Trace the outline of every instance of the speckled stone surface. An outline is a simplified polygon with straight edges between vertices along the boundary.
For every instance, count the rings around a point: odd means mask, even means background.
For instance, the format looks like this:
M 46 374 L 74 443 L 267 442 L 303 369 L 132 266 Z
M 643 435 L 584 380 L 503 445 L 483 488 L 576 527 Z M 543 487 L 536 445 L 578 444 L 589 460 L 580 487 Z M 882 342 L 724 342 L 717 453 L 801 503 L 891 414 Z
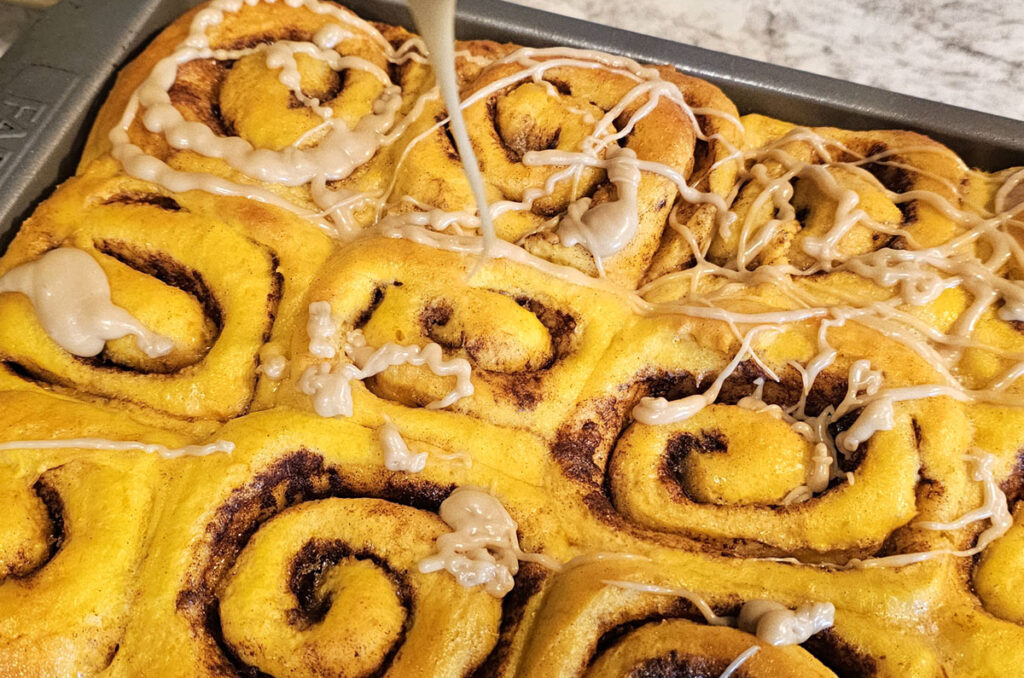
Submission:
M 721 51 L 1024 120 L 1024 0 L 514 0 L 521 4 Z M 0 2 L 0 52 L 31 15 L 26 10 Z
M 1024 121 L 1024 1 L 1020 0 L 600 0 L 514 0 L 520 4 L 664 38 L 1018 119 Z

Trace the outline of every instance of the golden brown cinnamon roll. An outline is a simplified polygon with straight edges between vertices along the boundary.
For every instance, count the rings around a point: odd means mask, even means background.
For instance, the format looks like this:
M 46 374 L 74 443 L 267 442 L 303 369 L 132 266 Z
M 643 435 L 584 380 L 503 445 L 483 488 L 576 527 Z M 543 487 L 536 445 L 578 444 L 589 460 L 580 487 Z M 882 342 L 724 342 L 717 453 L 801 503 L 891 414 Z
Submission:
M 331 248 L 329 239 L 315 228 L 277 210 L 244 200 L 217 197 L 199 192 L 172 195 L 159 187 L 118 174 L 110 161 L 95 163 L 86 173 L 68 182 L 26 222 L 0 264 L 4 274 L 19 265 L 37 262 L 59 247 L 87 253 L 100 267 L 112 301 L 169 344 L 169 351 L 147 353 L 131 335 L 109 341 L 97 352 L 73 352 L 56 342 L 45 326 L 45 318 L 29 297 L 6 288 L 0 297 L 5 319 L 0 332 L 0 356 L 6 369 L 23 380 L 65 393 L 112 401 L 139 412 L 170 416 L 165 425 L 189 426 L 207 420 L 223 420 L 243 413 L 270 395 L 277 384 L 264 373 L 264 362 L 286 355 L 287 344 L 280 339 L 289 336 L 308 282 Z M 55 269 L 36 284 L 55 284 L 69 274 Z
M 310 312 L 305 326 L 298 326 L 292 344 L 291 380 L 279 392 L 280 400 L 330 416 L 355 416 L 358 421 L 387 402 L 464 413 L 490 422 L 551 435 L 610 341 L 618 317 L 625 323 L 626 307 L 616 296 L 563 282 L 555 284 L 542 273 L 526 265 L 496 259 L 485 264 L 467 280 L 475 264 L 474 259 L 405 240 L 377 238 L 356 242 L 328 262 L 309 292 Z M 438 353 L 436 359 L 421 364 L 430 351 Z
M 500 620 L 501 601 L 481 587 L 465 587 L 447 572 L 424 571 L 420 563 L 436 552 L 438 537 L 453 530 L 436 512 L 457 485 L 489 486 L 527 534 L 546 535 L 543 542 L 531 537 L 522 540 L 524 550 L 564 554 L 557 524 L 532 483 L 542 482 L 528 462 L 519 468 L 520 481 L 494 470 L 510 434 L 481 424 L 467 424 L 463 431 L 474 439 L 468 462 L 435 433 L 438 414 L 428 423 L 398 416 L 392 420 L 414 450 L 430 455 L 419 473 L 389 472 L 382 464 L 386 451 L 375 430 L 290 410 L 274 410 L 239 419 L 218 433 L 235 444 L 232 455 L 182 460 L 181 478 L 165 492 L 170 510 L 160 518 L 141 579 L 141 599 L 113 667 L 117 676 L 157 670 L 163 675 L 360 675 L 371 673 L 458 675 L 470 673 L 492 649 Z M 525 454 L 538 455 L 539 446 L 524 434 L 513 434 L 514 443 Z
M 741 328 L 739 341 L 726 323 L 707 320 L 644 319 L 623 333 L 609 349 L 610 360 L 591 377 L 576 413 L 560 430 L 553 451 L 570 477 L 582 483 L 601 519 L 644 529 L 653 538 L 688 537 L 738 555 L 782 556 L 842 563 L 849 559 L 929 549 L 937 533 L 914 530 L 910 521 L 958 515 L 975 501 L 964 457 L 973 450 L 972 424 L 964 406 L 942 396 L 896 403 L 872 399 L 877 392 L 935 383 L 940 377 L 908 348 L 852 323 L 836 327 L 811 323 Z M 815 358 L 820 331 L 839 358 L 806 385 L 803 376 Z M 878 408 L 888 408 L 884 425 L 875 414 Z
M 686 675 L 718 677 L 734 664 L 734 674 L 760 676 L 897 675 L 901 670 L 916 676 L 936 675 L 940 663 L 925 639 L 899 626 L 899 619 L 868 621 L 855 602 L 850 608 L 817 606 L 835 621 L 822 631 L 811 625 L 783 644 L 772 619 L 752 625 L 750 621 L 767 596 L 776 603 L 770 606 L 792 621 L 783 600 L 795 611 L 816 609 L 805 592 L 825 580 L 812 573 L 802 578 L 777 565 L 763 565 L 755 576 L 752 567 L 742 568 L 748 577 L 734 577 L 727 584 L 703 559 L 652 561 L 611 555 L 601 559 L 583 559 L 561 573 L 522 582 L 531 593 L 525 600 L 508 598 L 500 643 L 483 667 L 483 675 L 518 676 L 611 676 Z M 805 593 L 785 593 L 798 581 Z M 856 600 L 830 588 L 829 596 Z M 875 590 L 869 587 L 861 599 L 874 599 Z M 887 624 L 881 633 L 878 624 Z
M 732 206 L 736 222 L 708 234 L 707 254 L 714 262 L 748 268 L 769 264 L 790 264 L 801 270 L 825 266 L 885 247 L 925 248 L 945 242 L 964 229 L 944 212 L 944 205 L 970 210 L 970 203 L 961 188 L 969 181 L 970 171 L 951 150 L 918 133 L 888 130 L 864 132 L 827 128 L 804 128 L 755 114 L 742 117 L 746 137 L 747 165 Z
M 0 493 L 4 508 L 0 528 L 0 675 L 95 675 L 108 666 L 118 650 L 138 587 L 138 570 L 149 540 L 152 518 L 157 514 L 165 469 L 155 455 L 133 450 L 104 451 L 90 448 L 96 438 L 141 442 L 175 448 L 187 443 L 180 436 L 140 426 L 122 413 L 40 393 L 0 392 Z M 37 445 L 67 439 L 66 446 L 47 449 Z
M 287 208 L 335 235 L 348 237 L 374 220 L 394 162 L 394 143 L 405 127 L 404 117 L 419 110 L 432 97 L 430 72 L 418 40 L 399 27 L 372 25 L 339 5 L 264 2 L 202 5 L 170 25 L 122 74 L 94 124 L 82 164 L 111 153 L 131 174 L 175 186 L 177 190 L 196 189 L 248 197 Z
M 461 88 L 467 129 L 481 167 L 498 237 L 518 243 L 537 256 L 634 288 L 659 252 L 656 270 L 663 272 L 687 260 L 666 225 L 680 186 L 692 178 L 693 191 L 709 192 L 720 198 L 730 191 L 736 165 L 727 156 L 743 142 L 735 107 L 714 86 L 666 67 L 644 67 L 627 60 L 576 50 L 523 48 L 493 63 Z M 445 125 L 445 114 L 438 104 L 438 112 L 425 116 L 409 130 L 416 135 L 409 141 L 397 166 L 392 213 L 429 209 L 471 214 L 475 208 L 460 158 Z M 718 214 L 709 203 L 700 209 L 685 209 L 679 220 L 693 228 L 706 229 Z

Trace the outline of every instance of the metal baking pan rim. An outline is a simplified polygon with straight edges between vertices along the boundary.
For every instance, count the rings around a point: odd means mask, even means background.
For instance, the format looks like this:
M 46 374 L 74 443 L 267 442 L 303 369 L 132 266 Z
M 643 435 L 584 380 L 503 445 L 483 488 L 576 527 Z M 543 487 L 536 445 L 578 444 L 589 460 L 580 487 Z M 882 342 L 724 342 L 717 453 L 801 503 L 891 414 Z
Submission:
M 648 62 L 669 63 L 720 86 L 743 113 L 758 112 L 802 124 L 829 125 L 852 129 L 893 128 L 918 130 L 952 147 L 968 164 L 990 170 L 1024 164 L 1024 126 L 1023 122 L 621 30 L 497 0 L 459 0 L 457 30 L 459 37 L 515 42 L 529 46 L 560 45 L 598 49 Z M 71 176 L 92 119 L 112 83 L 114 74 L 165 25 L 198 2 L 189 0 L 65 0 L 42 16 L 0 59 L 0 251 L 6 245 L 17 226 L 57 183 Z M 412 26 L 403 0 L 347 0 L 342 3 L 368 19 Z M 118 37 L 97 40 L 96 35 Z

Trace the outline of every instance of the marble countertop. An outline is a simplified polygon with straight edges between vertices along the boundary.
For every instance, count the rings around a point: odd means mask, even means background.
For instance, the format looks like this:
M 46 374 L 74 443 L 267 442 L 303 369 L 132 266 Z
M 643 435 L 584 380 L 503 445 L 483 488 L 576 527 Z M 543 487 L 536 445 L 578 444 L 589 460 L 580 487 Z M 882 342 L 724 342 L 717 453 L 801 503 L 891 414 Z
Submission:
M 513 0 L 524 5 L 686 43 L 1018 119 L 1024 119 L 1024 2 L 1013 0 L 659 0 Z M 0 54 L 35 12 L 0 2 Z
M 1024 121 L 1024 2 L 1014 0 L 672 0 L 512 0 L 523 5 L 719 51 L 1018 119 Z

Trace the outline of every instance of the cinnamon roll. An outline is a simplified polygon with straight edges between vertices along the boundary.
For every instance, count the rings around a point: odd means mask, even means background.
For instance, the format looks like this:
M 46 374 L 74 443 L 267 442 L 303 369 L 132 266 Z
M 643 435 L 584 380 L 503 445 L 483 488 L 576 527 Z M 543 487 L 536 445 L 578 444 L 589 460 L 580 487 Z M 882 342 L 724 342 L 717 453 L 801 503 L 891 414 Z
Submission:
M 326 264 L 319 279 L 310 287 L 307 323 L 297 327 L 292 346 L 291 382 L 280 391 L 280 402 L 311 409 L 328 416 L 355 416 L 359 421 L 385 403 L 458 412 L 503 425 L 551 435 L 606 348 L 618 322 L 626 322 L 626 311 L 613 294 L 553 281 L 530 266 L 500 261 L 489 262 L 467 279 L 473 265 L 467 258 L 400 238 L 374 238 L 353 243 Z M 436 359 L 423 360 L 432 351 Z
M 559 432 L 553 451 L 571 477 L 583 481 L 604 519 L 625 522 L 665 536 L 680 535 L 740 554 L 844 562 L 850 558 L 921 548 L 921 535 L 901 529 L 933 512 L 948 514 L 967 504 L 968 481 L 960 459 L 971 451 L 971 423 L 960 404 L 940 397 L 892 404 L 885 424 L 857 398 L 870 399 L 878 393 L 883 375 L 888 390 L 933 383 L 938 376 L 909 350 L 853 323 L 829 328 L 827 323 L 746 328 L 743 342 L 737 341 L 726 324 L 713 321 L 658 320 L 640 322 L 619 339 L 631 352 L 611 346 L 609 353 L 622 357 L 591 378 L 578 411 Z M 806 385 L 802 378 L 816 357 L 819 334 L 841 358 Z M 962 468 L 933 486 L 930 473 L 950 463 Z M 828 440 L 839 440 L 838 453 L 828 451 Z
M 419 38 L 398 27 L 367 22 L 341 6 L 321 2 L 291 3 L 268 1 L 215 3 L 190 11 L 171 25 L 121 73 L 91 132 L 82 165 L 106 154 L 114 155 L 132 175 L 175 186 L 175 191 L 194 189 L 246 197 L 291 211 L 336 237 L 349 238 L 375 221 L 385 202 L 408 129 L 439 97 Z M 467 77 L 504 49 L 495 43 L 475 42 L 462 45 L 461 66 Z
M 95 443 L 139 440 L 172 449 L 187 444 L 180 436 L 143 427 L 122 413 L 41 393 L 7 391 L 0 394 L 0 491 L 5 507 L 0 540 L 0 672 L 4 675 L 62 675 L 76 673 L 95 675 L 108 666 L 118 651 L 138 588 L 139 567 L 146 550 L 153 516 L 158 512 L 163 461 L 139 451 L 106 451 Z
M 779 599 L 788 601 L 792 607 L 759 598 L 783 581 L 774 577 L 738 584 L 739 578 L 732 579 L 733 590 L 697 560 L 687 564 L 657 564 L 611 555 L 605 558 L 585 560 L 557 575 L 524 581 L 532 594 L 526 601 L 505 599 L 519 608 L 513 615 L 506 612 L 500 644 L 484 666 L 483 675 L 596 676 L 696 675 L 718 677 L 730 667 L 738 675 L 777 676 L 893 675 L 902 669 L 923 676 L 939 665 L 924 641 L 891 626 L 882 634 L 854 610 L 837 608 L 775 592 Z M 764 609 L 774 610 L 777 616 L 765 619 Z
M 29 295 L 12 293 L 29 289 L 3 289 L 0 300 L 5 319 L 0 334 L 0 357 L 6 370 L 20 381 L 63 393 L 117 403 L 166 426 L 200 427 L 236 416 L 269 398 L 277 384 L 260 364 L 287 353 L 287 344 L 309 280 L 332 248 L 328 238 L 313 227 L 284 213 L 249 202 L 194 192 L 172 195 L 162 188 L 121 175 L 109 160 L 98 162 L 66 184 L 25 223 L 0 263 L 0 275 L 21 266 L 26 275 L 32 270 L 36 286 L 75 284 L 65 263 L 43 270 L 40 263 L 58 248 L 86 256 L 113 304 L 134 318 L 146 342 L 130 334 L 86 348 L 56 342 L 46 319 L 82 324 L 101 321 L 95 308 L 82 306 L 80 320 L 67 315 L 71 308 L 49 317 Z
M 857 132 L 830 128 L 804 128 L 755 114 L 742 117 L 751 162 L 734 200 L 735 224 L 708 234 L 707 254 L 715 262 L 747 268 L 753 265 L 790 264 L 802 270 L 829 264 L 886 247 L 924 248 L 948 241 L 961 229 L 944 211 L 944 207 L 970 208 L 960 188 L 969 181 L 970 171 L 952 151 L 920 134 L 902 131 Z
M 431 673 L 454 675 L 470 673 L 492 649 L 500 618 L 501 601 L 481 587 L 462 586 L 449 574 L 428 571 L 420 564 L 435 552 L 438 538 L 451 530 L 437 511 L 456 486 L 489 486 L 530 536 L 521 543 L 526 551 L 543 550 L 562 555 L 557 523 L 530 482 L 542 482 L 526 464 L 519 472 L 526 480 L 515 480 L 493 470 L 509 434 L 483 425 L 466 427 L 475 440 L 469 463 L 429 430 L 438 426 L 396 416 L 393 421 L 409 446 L 430 456 L 424 468 L 416 474 L 387 471 L 382 462 L 387 451 L 374 430 L 290 410 L 275 410 L 237 419 L 218 434 L 234 444 L 232 455 L 182 460 L 181 476 L 164 491 L 167 505 L 175 508 L 162 514 L 140 578 L 141 597 L 112 668 L 124 675 L 156 670 L 165 675 L 340 675 Z M 526 435 L 513 436 L 524 453 L 539 451 Z
M 666 67 L 644 67 L 629 61 L 574 49 L 521 49 L 493 63 L 461 87 L 467 129 L 482 170 L 497 235 L 545 259 L 634 288 L 657 258 L 656 272 L 670 270 L 689 258 L 689 252 L 681 253 L 668 224 L 680 184 L 724 197 L 730 190 L 737 166 L 728 153 L 742 145 L 742 134 L 735 107 L 714 86 Z M 397 215 L 410 210 L 434 209 L 456 214 L 473 212 L 473 201 L 460 158 L 446 129 L 443 110 L 414 124 L 413 132 L 423 129 L 407 144 L 397 166 L 394 192 L 403 199 L 388 211 Z M 695 229 L 707 229 L 717 214 L 715 206 L 707 203 L 677 219 Z M 445 229 L 474 229 L 474 221 L 465 215 L 446 224 Z

